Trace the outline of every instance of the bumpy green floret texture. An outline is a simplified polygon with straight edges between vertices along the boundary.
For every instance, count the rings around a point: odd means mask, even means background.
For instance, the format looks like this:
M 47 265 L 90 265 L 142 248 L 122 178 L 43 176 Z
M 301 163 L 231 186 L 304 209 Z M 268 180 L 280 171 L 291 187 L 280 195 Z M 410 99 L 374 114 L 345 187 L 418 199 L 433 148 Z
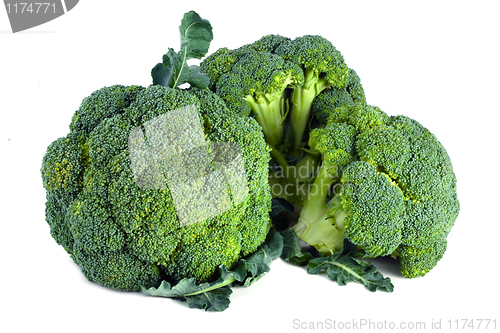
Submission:
M 303 80 L 303 74 L 299 67 L 290 62 L 286 62 L 279 56 L 266 52 L 259 52 L 255 51 L 246 53 L 234 64 L 229 72 L 221 76 L 218 81 L 216 87 L 218 95 L 225 101 L 232 110 L 236 110 L 247 116 L 253 111 L 258 116 L 259 106 L 256 104 L 262 104 L 266 105 L 280 99 L 285 88 L 294 84 L 300 84 Z
M 356 139 L 359 132 L 357 130 L 354 126 L 344 123 L 336 123 L 326 127 L 314 129 L 310 134 L 309 143 L 310 148 L 321 153 L 323 157 L 323 164 L 334 167 L 334 169 L 328 172 L 334 173 L 337 171 L 337 168 L 341 168 L 356 160 Z
M 254 51 L 249 51 L 232 66 L 231 71 L 221 76 L 216 85 L 217 94 L 223 99 L 231 110 L 246 116 L 253 115 L 262 128 L 266 141 L 273 147 L 281 142 L 284 130 L 284 123 L 287 113 L 285 103 L 286 89 L 303 83 L 303 72 L 300 67 L 291 62 L 285 61 L 281 57 L 268 52 Z
M 342 55 L 331 43 L 331 42 L 320 36 L 307 35 L 290 40 L 284 40 L 275 51 L 276 54 L 281 56 L 286 60 L 302 65 L 306 74 L 305 88 L 308 89 L 310 85 L 315 84 L 319 81 L 325 80 L 329 84 L 338 88 L 344 88 L 347 82 L 349 73 L 349 69 L 345 63 Z
M 248 53 L 259 52 L 265 52 L 274 53 L 277 47 L 283 42 L 290 39 L 279 35 L 267 35 L 253 43 L 245 45 L 239 48 L 232 50 L 225 47 L 219 49 L 205 58 L 200 65 L 201 71 L 209 76 L 210 82 L 208 88 L 215 92 L 217 83 L 222 75 L 229 73 L 234 65 L 239 61 L 239 59 Z
M 338 192 L 328 196 L 310 195 L 305 202 L 298 223 L 294 229 L 305 242 L 316 247 L 321 252 L 327 254 L 338 250 L 344 237 L 365 251 L 367 258 L 390 255 L 400 260 L 401 274 L 410 278 L 424 275 L 432 269 L 442 257 L 446 249 L 446 239 L 458 215 L 459 209 L 456 187 L 456 180 L 449 156 L 437 138 L 418 122 L 405 116 L 388 116 L 377 107 L 355 103 L 338 107 L 331 112 L 325 127 L 312 130 L 309 141 L 310 148 L 321 152 L 322 166 L 316 177 L 314 184 L 323 184 L 324 189 L 341 188 Z M 352 128 L 350 136 L 346 131 L 338 131 L 340 127 Z M 329 173 L 321 172 L 326 165 Z M 344 140 L 352 145 L 338 143 Z
M 299 150 L 307 139 L 306 128 L 310 121 L 313 101 L 323 90 L 334 89 L 337 95 L 335 99 L 338 103 L 348 98 L 357 101 L 364 101 L 364 94 L 359 78 L 355 72 L 347 67 L 341 54 L 329 41 L 322 37 L 309 35 L 292 39 L 277 35 L 268 35 L 255 42 L 233 50 L 221 48 L 202 62 L 200 69 L 210 77 L 209 88 L 222 97 L 231 109 L 246 115 L 254 115 L 263 129 L 266 141 L 273 147 L 286 146 L 290 156 L 299 157 Z
M 326 125 L 331 114 L 337 108 L 347 106 L 354 104 L 366 104 L 366 97 L 358 75 L 353 69 L 349 69 L 349 73 L 347 85 L 341 88 L 334 87 L 323 91 L 314 99 L 312 106 L 312 112 L 321 125 Z
M 344 220 L 345 234 L 351 242 L 363 248 L 367 256 L 372 257 L 391 255 L 401 243 L 404 218 L 404 203 L 402 191 L 398 188 L 386 174 L 378 172 L 375 167 L 365 162 L 358 161 L 349 165 L 343 172 L 341 182 L 344 186 L 341 196 L 342 208 L 346 215 Z
M 193 276 L 200 282 L 212 278 L 218 267 L 223 264 L 230 267 L 240 258 L 254 251 L 264 241 L 269 228 L 270 191 L 267 182 L 269 151 L 259 126 L 252 118 L 238 116 L 227 109 L 221 99 L 207 90 L 182 91 L 158 86 L 142 87 L 113 86 L 100 89 L 85 99 L 73 118 L 68 135 L 55 141 L 48 147 L 41 169 L 43 183 L 47 193 L 46 218 L 54 238 L 69 253 L 88 279 L 110 288 L 121 290 L 139 290 L 141 285 L 149 286 L 166 277 L 174 281 Z M 145 189 L 137 186 L 131 167 L 128 145 L 129 134 L 143 123 L 169 111 L 195 104 L 208 142 L 232 142 L 239 146 L 243 155 L 249 192 L 242 202 L 218 216 L 184 226 L 180 225 L 168 186 L 164 189 Z
M 446 238 L 452 227 L 459 212 L 459 202 L 457 197 L 456 180 L 450 159 L 444 147 L 430 131 L 414 120 L 404 116 L 393 116 L 381 131 L 366 132 L 358 141 L 360 158 L 375 166 L 390 176 L 393 181 L 403 192 L 405 199 L 405 226 L 402 233 L 401 245 L 395 255 L 399 256 L 403 275 L 411 277 L 423 275 L 436 265 L 443 255 L 446 248 Z M 387 149 L 379 149 L 383 144 Z

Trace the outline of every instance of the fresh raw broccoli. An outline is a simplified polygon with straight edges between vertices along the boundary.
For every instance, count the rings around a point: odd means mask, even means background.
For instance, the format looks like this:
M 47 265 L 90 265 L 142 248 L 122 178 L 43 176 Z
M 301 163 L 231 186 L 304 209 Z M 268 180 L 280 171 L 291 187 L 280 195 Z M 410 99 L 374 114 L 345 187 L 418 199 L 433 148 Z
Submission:
M 53 237 L 71 256 L 89 280 L 116 290 L 140 291 L 148 295 L 174 298 L 186 301 L 189 307 L 222 312 L 228 307 L 232 286 L 249 286 L 269 270 L 270 262 L 280 256 L 283 246 L 282 236 L 272 228 L 270 217 L 271 197 L 268 181 L 270 153 L 260 126 L 254 118 L 229 110 L 223 100 L 207 88 L 210 80 L 196 65 L 189 66 L 187 60 L 194 58 L 203 58 L 213 37 L 210 23 L 191 10 L 183 16 L 180 27 L 181 47 L 179 53 L 169 48 L 163 59 L 150 71 L 154 84 L 148 87 L 116 85 L 99 89 L 86 98 L 72 118 L 69 135 L 51 142 L 43 159 L 41 170 L 43 185 L 46 190 L 46 218 Z
M 247 53 L 241 57 L 237 63 L 233 65 L 230 72 L 221 76 L 217 83 L 217 92 L 225 101 L 230 109 L 247 116 L 252 114 L 261 126 L 266 140 L 272 146 L 276 146 L 281 142 L 284 130 L 285 119 L 287 115 L 287 108 L 285 104 L 287 88 L 293 87 L 302 84 L 304 79 L 301 68 L 277 55 L 267 52 L 254 51 Z
M 340 251 L 346 239 L 364 251 L 366 258 L 389 255 L 399 258 L 403 275 L 412 277 L 425 274 L 438 262 L 446 247 L 446 237 L 457 216 L 459 207 L 456 195 L 456 182 L 448 155 L 437 139 L 417 122 L 404 117 L 390 117 L 377 107 L 367 105 L 363 87 L 357 73 L 346 65 L 340 52 L 327 40 L 319 36 L 307 36 L 291 39 L 277 35 L 268 35 L 255 42 L 233 50 L 221 48 L 201 62 L 201 69 L 210 79 L 209 87 L 224 100 L 231 110 L 244 115 L 253 114 L 261 126 L 267 142 L 271 147 L 270 183 L 273 197 L 283 199 L 301 208 L 300 217 L 293 229 L 301 239 L 325 255 Z M 296 76 L 298 66 L 302 74 Z
M 200 69 L 210 77 L 209 87 L 224 99 L 230 109 L 247 115 L 253 114 L 263 129 L 266 140 L 269 144 L 290 156 L 299 157 L 299 149 L 303 147 L 304 134 L 311 119 L 311 111 L 314 98 L 326 89 L 335 89 L 339 96 L 344 92 L 349 94 L 351 89 L 356 101 L 365 97 L 357 75 L 347 67 L 340 52 L 327 40 L 320 36 L 303 36 L 293 40 L 279 35 L 268 35 L 255 42 L 234 50 L 222 48 L 203 60 Z M 291 129 L 287 133 L 287 124 Z
M 238 116 L 228 110 L 220 99 L 209 91 L 194 89 L 187 91 L 158 86 L 146 88 L 114 86 L 100 89 L 85 99 L 73 118 L 68 135 L 53 142 L 44 157 L 41 171 L 47 195 L 46 216 L 54 239 L 65 248 L 89 280 L 114 289 L 123 290 L 139 290 L 141 285 L 152 285 L 167 276 L 176 281 L 186 277 L 194 277 L 199 283 L 211 279 L 221 264 L 230 268 L 242 257 L 254 251 L 265 239 L 270 227 L 269 210 L 271 199 L 267 180 L 269 153 L 259 126 L 252 118 Z M 208 142 L 231 142 L 240 147 L 244 159 L 249 193 L 242 202 L 218 216 L 184 226 L 180 225 L 169 189 L 147 189 L 139 187 L 134 179 L 129 156 L 128 139 L 133 129 L 151 119 L 187 105 L 196 105 Z
M 290 96 L 290 124 L 293 130 L 293 149 L 301 148 L 305 132 L 310 119 L 312 105 L 314 98 L 324 90 L 333 87 L 340 89 L 345 88 L 349 77 L 349 69 L 345 63 L 342 55 L 328 40 L 320 36 L 312 36 L 308 35 L 291 40 L 283 41 L 274 53 L 283 57 L 283 59 L 291 61 L 301 66 L 304 72 L 304 83 L 299 87 L 294 88 Z
M 399 259 L 402 274 L 407 277 L 422 276 L 431 270 L 442 257 L 446 248 L 446 238 L 454 223 L 459 211 L 459 204 L 456 191 L 456 180 L 448 154 L 436 137 L 416 121 L 403 116 L 388 116 L 378 108 L 361 104 L 353 104 L 337 108 L 331 114 L 326 127 L 314 129 L 310 134 L 309 148 L 321 154 L 321 164 L 307 197 L 305 198 L 298 222 L 293 228 L 299 238 L 325 255 L 337 252 L 341 249 L 345 238 L 364 251 L 366 258 L 390 255 Z
M 204 58 L 200 65 L 201 71 L 209 76 L 209 83 L 208 88 L 215 92 L 217 83 L 222 75 L 227 74 L 231 71 L 233 65 L 237 63 L 241 57 L 248 53 L 259 52 L 266 52 L 273 53 L 281 43 L 290 39 L 279 35 L 267 35 L 253 43 L 245 45 L 237 49 L 231 50 L 225 47 L 221 48 Z
M 359 103 L 366 104 L 366 100 L 364 90 L 361 84 L 360 79 L 356 72 L 351 68 L 349 71 L 349 79 L 347 84 L 345 87 L 341 88 L 332 87 L 331 89 L 326 89 L 315 98 L 312 105 L 312 113 L 321 125 L 326 125 L 330 114 L 333 111 L 338 107 Z

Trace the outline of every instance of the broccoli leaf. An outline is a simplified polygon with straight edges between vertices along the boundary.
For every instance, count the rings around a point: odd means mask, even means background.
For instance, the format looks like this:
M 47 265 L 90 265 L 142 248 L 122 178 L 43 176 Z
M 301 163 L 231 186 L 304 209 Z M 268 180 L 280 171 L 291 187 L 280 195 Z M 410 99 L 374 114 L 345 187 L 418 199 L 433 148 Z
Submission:
M 284 199 L 280 198 L 273 198 L 271 207 L 270 218 L 273 219 L 281 213 L 283 212 L 287 212 L 293 214 L 294 210 L 294 206 L 291 203 Z
M 394 288 L 389 277 L 384 278 L 382 274 L 369 262 L 357 259 L 353 254 L 350 247 L 345 244 L 347 239 L 344 244 L 344 249 L 329 256 L 316 258 L 309 261 L 307 268 L 308 274 L 318 274 L 325 271 L 327 275 L 332 281 L 336 281 L 340 286 L 344 286 L 349 282 L 358 282 L 363 284 L 369 291 L 374 292 L 380 289 L 388 292 L 392 292 Z
M 302 255 L 300 240 L 295 233 L 294 229 L 289 229 L 282 232 L 283 241 L 284 245 L 283 246 L 283 250 L 281 256 L 282 259 L 288 261 L 293 258 L 299 257 L 303 256 Z
M 389 292 L 393 291 L 394 287 L 389 278 L 385 278 L 369 261 L 361 260 L 362 256 L 360 252 L 356 252 L 354 245 L 345 239 L 342 250 L 329 256 L 321 256 L 314 248 L 309 252 L 303 252 L 301 248 L 300 240 L 292 228 L 281 233 L 283 237 L 284 245 L 281 258 L 298 266 L 307 266 L 307 273 L 314 275 L 319 274 L 325 271 L 327 275 L 332 281 L 336 281 L 340 286 L 344 286 L 349 282 L 358 282 L 363 284 L 368 290 L 373 292 L 379 289 Z
M 200 72 L 199 65 L 188 66 L 187 60 L 195 58 L 198 59 L 202 58 L 208 51 L 210 43 L 213 39 L 212 28 L 208 20 L 202 19 L 195 11 L 190 11 L 184 15 L 179 28 L 181 36 L 181 47 L 178 53 L 169 47 L 168 53 L 164 54 L 162 63 L 158 63 L 152 70 L 151 73 L 154 85 L 159 85 L 174 88 L 186 83 L 199 88 L 203 88 L 207 87 L 209 83 L 209 79 L 207 75 Z
M 141 291 L 147 295 L 172 298 L 187 302 L 188 307 L 202 309 L 206 311 L 223 311 L 229 307 L 230 301 L 230 296 L 232 292 L 231 286 L 235 285 L 249 286 L 269 271 L 269 265 L 271 261 L 279 257 L 283 248 L 283 239 L 279 233 L 271 228 L 264 243 L 255 252 L 245 259 L 240 259 L 232 270 L 223 265 L 219 266 L 219 278 L 212 282 L 205 282 L 197 285 L 195 278 L 185 278 L 181 280 L 173 286 L 168 281 L 162 281 L 158 287 L 151 287 L 149 288 L 141 287 Z
M 271 202 L 271 210 L 269 214 L 274 226 L 277 230 L 281 232 L 283 230 L 287 229 L 289 225 L 289 219 L 283 214 L 293 214 L 295 209 L 293 204 L 282 198 L 273 198 Z
M 283 237 L 273 227 L 269 232 L 264 243 L 251 255 L 246 259 L 241 259 L 240 263 L 244 265 L 248 273 L 243 283 L 244 286 L 248 286 L 260 279 L 265 273 L 269 271 L 269 264 L 281 255 L 283 248 Z
M 196 12 L 191 11 L 184 14 L 184 16 L 179 27 L 181 38 L 181 49 L 186 59 L 193 59 L 191 58 L 201 59 L 208 52 L 210 44 L 213 38 L 212 27 L 209 21 L 200 17 Z
M 198 285 L 194 278 L 185 278 L 181 280 L 173 287 L 168 281 L 162 281 L 158 288 L 146 288 L 142 287 L 141 291 L 145 294 L 152 296 L 157 296 L 174 298 L 186 301 L 189 307 L 203 309 L 207 311 L 222 311 L 228 308 L 230 303 L 229 298 L 232 291 L 228 285 L 237 280 L 243 280 L 247 273 L 238 268 L 233 271 L 229 271 L 223 264 L 219 268 L 220 277 L 212 283 L 205 282 Z

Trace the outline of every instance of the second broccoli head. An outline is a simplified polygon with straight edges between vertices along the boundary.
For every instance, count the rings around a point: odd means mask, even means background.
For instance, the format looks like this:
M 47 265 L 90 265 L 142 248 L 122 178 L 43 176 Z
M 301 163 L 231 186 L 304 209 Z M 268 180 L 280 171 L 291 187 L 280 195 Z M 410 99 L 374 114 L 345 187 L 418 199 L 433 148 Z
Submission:
M 378 108 L 364 104 L 356 104 L 333 109 L 325 127 L 315 129 L 310 133 L 309 145 L 312 150 L 320 153 L 322 158 L 321 165 L 303 206 L 298 223 L 293 227 L 299 237 L 325 254 L 336 252 L 341 248 L 345 238 L 364 251 L 366 258 L 390 255 L 400 260 L 401 274 L 407 277 L 422 276 L 431 270 L 442 257 L 446 249 L 446 239 L 458 215 L 459 205 L 456 189 L 456 180 L 448 154 L 436 137 L 416 121 L 404 116 L 388 116 Z
M 389 116 L 377 107 L 368 105 L 359 76 L 346 65 L 340 52 L 327 40 L 320 36 L 305 36 L 292 39 L 277 35 L 268 35 L 255 42 L 233 50 L 221 48 L 205 59 L 200 67 L 210 78 L 210 88 L 225 101 L 229 109 L 245 116 L 253 116 L 261 126 L 266 140 L 272 149 L 270 180 L 273 196 L 283 198 L 301 208 L 300 218 L 293 228 L 299 237 L 325 255 L 339 251 L 346 238 L 364 251 L 366 257 L 391 256 L 399 259 L 403 276 L 411 277 L 424 275 L 440 260 L 446 248 L 446 238 L 458 214 L 459 206 L 456 191 L 456 181 L 451 162 L 446 151 L 433 134 L 416 121 L 403 116 Z
M 269 152 L 259 126 L 253 118 L 239 116 L 228 110 L 222 100 L 208 90 L 192 89 L 188 91 L 157 86 L 143 87 L 112 86 L 100 89 L 86 98 L 73 117 L 68 135 L 55 141 L 48 147 L 41 170 L 47 195 L 46 218 L 54 238 L 69 253 L 88 279 L 111 288 L 121 290 L 139 290 L 141 285 L 150 286 L 164 279 L 176 281 L 186 277 L 193 277 L 202 282 L 213 278 L 219 266 L 224 265 L 229 268 L 241 258 L 256 250 L 265 239 L 270 227 L 269 214 L 271 196 L 267 181 Z M 195 106 L 208 146 L 218 142 L 229 142 L 239 147 L 243 158 L 248 192 L 244 199 L 220 215 L 183 226 L 179 222 L 171 192 L 167 186 L 162 189 L 149 189 L 138 186 L 132 170 L 128 140 L 131 132 L 146 122 L 170 111 L 191 105 Z

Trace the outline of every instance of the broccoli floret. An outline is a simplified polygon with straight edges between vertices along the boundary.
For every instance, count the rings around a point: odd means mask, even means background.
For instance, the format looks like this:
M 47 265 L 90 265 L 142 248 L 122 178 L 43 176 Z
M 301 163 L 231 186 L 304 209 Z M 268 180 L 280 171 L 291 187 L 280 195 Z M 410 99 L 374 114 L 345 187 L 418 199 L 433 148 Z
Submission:
M 209 88 L 221 96 L 231 109 L 246 115 L 254 114 L 262 127 L 267 141 L 271 147 L 277 148 L 288 156 L 301 157 L 300 149 L 307 138 L 306 129 L 311 119 L 311 110 L 314 98 L 327 89 L 336 89 L 352 95 L 353 100 L 364 101 L 364 94 L 358 75 L 347 67 L 340 52 L 327 40 L 320 36 L 305 36 L 291 39 L 278 35 L 268 35 L 255 42 L 234 50 L 223 48 L 218 50 L 202 62 L 200 67 L 210 78 Z M 290 133 L 286 133 L 288 124 L 291 128 Z
M 446 248 L 446 237 L 456 218 L 459 206 L 456 194 L 456 182 L 448 155 L 437 139 L 417 122 L 405 117 L 390 117 L 378 107 L 367 104 L 360 78 L 355 71 L 347 67 L 341 54 L 330 42 L 319 36 L 307 36 L 291 39 L 275 35 L 269 35 L 256 42 L 234 50 L 221 49 L 202 63 L 201 67 L 211 78 L 211 89 L 219 95 L 232 111 L 245 115 L 253 114 L 263 130 L 267 143 L 272 147 L 270 180 L 273 196 L 282 198 L 302 208 L 298 224 L 294 228 L 300 238 L 324 254 L 329 254 L 341 249 L 345 237 L 364 250 L 367 257 L 391 255 L 400 259 L 403 275 L 411 277 L 424 274 L 436 264 Z M 293 80 L 285 71 L 293 66 Z
M 276 49 L 275 53 L 283 57 L 283 59 L 291 61 L 301 66 L 304 72 L 304 84 L 296 88 L 291 92 L 290 101 L 291 106 L 290 115 L 290 123 L 293 129 L 293 148 L 301 148 L 305 131 L 309 122 L 311 113 L 311 108 L 315 97 L 325 89 L 333 87 L 341 89 L 345 87 L 348 81 L 349 71 L 340 52 L 327 40 L 320 36 L 312 36 L 308 35 L 284 42 Z
M 303 204 L 298 223 L 294 226 L 294 230 L 301 239 L 308 244 L 315 247 L 319 251 L 323 253 L 333 253 L 339 251 L 341 248 L 345 237 L 341 229 L 333 225 L 329 218 L 326 217 L 330 214 L 327 203 L 327 199 L 331 194 L 331 190 L 332 186 L 338 177 L 338 170 L 356 160 L 355 141 L 358 131 L 351 125 L 339 123 L 312 131 L 309 142 L 311 149 L 318 150 L 321 154 L 321 166 Z
M 444 148 L 434 135 L 415 120 L 402 116 L 389 117 L 377 107 L 356 104 L 336 108 L 331 114 L 326 126 L 311 131 L 309 142 L 310 149 L 321 153 L 321 166 L 315 177 L 313 185 L 303 205 L 298 222 L 293 229 L 301 239 L 325 255 L 339 251 L 345 238 L 364 251 L 366 258 L 391 255 L 400 261 L 401 273 L 406 277 L 423 276 L 433 268 L 442 257 L 446 248 L 446 238 L 454 223 L 459 211 L 459 204 L 456 191 L 456 180 L 450 159 Z
M 366 100 L 364 90 L 361 84 L 360 79 L 356 72 L 352 69 L 349 69 L 349 73 L 348 82 L 346 86 L 342 88 L 332 87 L 331 89 L 327 89 L 320 93 L 314 100 L 312 106 L 312 113 L 321 125 L 326 125 L 329 117 L 332 112 L 339 107 L 342 107 L 354 104 L 366 104 Z
M 248 53 L 259 52 L 268 52 L 273 53 L 279 45 L 285 41 L 289 40 L 289 38 L 278 35 L 271 35 L 273 34 L 264 36 L 255 42 L 248 44 L 236 49 L 232 50 L 225 47 L 219 49 L 205 58 L 203 60 L 200 65 L 201 70 L 209 76 L 210 81 L 208 88 L 215 91 L 218 80 L 221 76 L 230 72 L 232 68 L 239 60 L 242 57 Z
M 211 280 L 221 264 L 231 268 L 240 258 L 253 252 L 265 239 L 270 227 L 269 214 L 271 199 L 267 178 L 270 155 L 260 127 L 254 119 L 240 116 L 227 109 L 222 100 L 208 90 L 197 89 L 183 90 L 152 85 L 148 88 L 115 86 L 98 90 L 85 99 L 73 118 L 70 134 L 51 143 L 44 157 L 41 172 L 47 195 L 46 218 L 56 241 L 66 249 L 88 279 L 110 288 L 121 290 L 140 290 L 140 286 L 150 286 L 166 278 L 174 282 L 189 276 L 200 282 Z M 240 147 L 249 193 L 236 203 L 228 210 L 219 215 L 185 225 L 180 225 L 170 188 L 151 189 L 138 186 L 133 173 L 128 142 L 131 132 L 146 122 L 171 111 L 190 105 L 196 107 L 208 146 L 221 142 L 228 142 Z
M 267 52 L 249 51 L 232 67 L 230 72 L 221 76 L 217 83 L 217 92 L 225 101 L 230 109 L 247 116 L 252 114 L 261 126 L 266 140 L 272 146 L 276 146 L 281 142 L 284 129 L 284 122 L 288 112 L 286 102 L 286 89 L 301 84 L 304 80 L 302 70 L 296 65 L 283 59 L 279 56 Z

